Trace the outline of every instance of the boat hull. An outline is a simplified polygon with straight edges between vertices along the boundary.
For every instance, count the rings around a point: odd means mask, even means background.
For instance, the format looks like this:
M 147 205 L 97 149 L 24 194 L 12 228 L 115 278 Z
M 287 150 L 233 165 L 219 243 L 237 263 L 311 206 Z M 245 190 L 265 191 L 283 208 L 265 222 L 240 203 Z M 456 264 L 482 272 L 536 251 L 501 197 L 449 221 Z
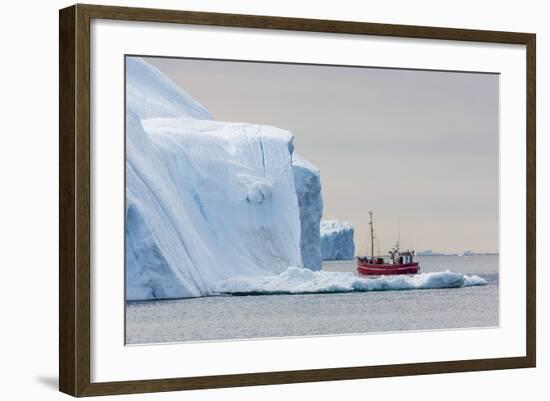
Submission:
M 419 263 L 417 262 L 402 264 L 374 264 L 357 261 L 357 270 L 358 274 L 363 275 L 390 275 L 411 274 L 415 274 L 419 273 Z

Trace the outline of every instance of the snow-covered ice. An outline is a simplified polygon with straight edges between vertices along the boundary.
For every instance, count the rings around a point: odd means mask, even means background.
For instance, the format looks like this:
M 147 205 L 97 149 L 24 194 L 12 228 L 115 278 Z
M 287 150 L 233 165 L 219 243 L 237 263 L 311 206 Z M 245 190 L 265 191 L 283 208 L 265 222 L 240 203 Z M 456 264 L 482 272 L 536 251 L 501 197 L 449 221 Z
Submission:
M 348 222 L 331 220 L 323 220 L 320 225 L 321 245 L 321 256 L 323 260 L 346 260 L 353 259 L 355 251 L 354 241 L 353 237 L 354 233 L 354 225 Z
M 300 211 L 301 231 L 301 237 L 300 242 L 303 265 L 308 268 L 314 270 L 320 270 L 321 266 L 320 233 L 320 222 L 322 215 L 323 206 L 321 192 L 321 186 L 320 173 L 317 167 L 294 152 L 292 161 L 294 178 Z
M 192 297 L 212 294 L 213 283 L 235 276 L 257 276 L 281 273 L 292 265 L 302 266 L 300 243 L 301 231 L 300 214 L 292 164 L 293 137 L 290 132 L 264 125 L 212 121 L 207 110 L 168 80 L 157 70 L 139 59 L 127 58 L 126 206 L 126 292 L 128 300 Z
M 163 74 L 159 70 L 137 57 L 126 57 L 126 103 L 128 113 L 133 113 L 140 119 L 178 117 L 187 117 L 197 119 L 210 120 L 211 116 L 207 109 L 182 90 Z
M 382 276 L 374 278 L 360 277 L 350 272 L 342 272 L 314 271 L 297 267 L 289 267 L 287 270 L 277 275 L 258 277 L 235 277 L 220 282 L 213 288 L 217 292 L 223 294 L 292 294 L 357 292 L 380 291 L 454 288 L 487 285 L 486 280 L 476 275 L 470 276 L 450 271 L 423 273 L 412 275 Z

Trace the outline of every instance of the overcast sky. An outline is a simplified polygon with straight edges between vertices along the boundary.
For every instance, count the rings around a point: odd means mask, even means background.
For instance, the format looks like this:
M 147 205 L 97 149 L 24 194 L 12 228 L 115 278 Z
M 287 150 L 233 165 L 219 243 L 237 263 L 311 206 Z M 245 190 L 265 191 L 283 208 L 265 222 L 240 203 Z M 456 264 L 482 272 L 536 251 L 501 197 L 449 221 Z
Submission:
M 267 124 L 290 130 L 295 136 L 295 151 L 320 168 L 324 206 L 323 218 L 349 221 L 355 224 L 356 254 L 364 254 L 368 238 L 368 211 L 373 209 L 379 249 L 384 252 L 391 248 L 400 233 L 402 247 L 446 252 L 479 251 L 498 251 L 498 182 L 499 76 L 490 74 L 463 73 L 304 65 L 176 59 L 146 58 L 148 62 L 156 66 L 183 89 L 208 109 L 216 120 Z

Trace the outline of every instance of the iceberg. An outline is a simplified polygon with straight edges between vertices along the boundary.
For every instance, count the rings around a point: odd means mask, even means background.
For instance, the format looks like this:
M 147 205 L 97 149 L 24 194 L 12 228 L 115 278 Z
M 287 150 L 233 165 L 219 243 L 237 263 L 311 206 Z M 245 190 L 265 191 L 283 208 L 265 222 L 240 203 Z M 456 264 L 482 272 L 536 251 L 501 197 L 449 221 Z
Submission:
M 219 282 L 215 287 L 215 291 L 221 294 L 246 295 L 333 293 L 410 290 L 454 288 L 488 285 L 486 280 L 476 275 L 470 276 L 450 271 L 423 273 L 412 275 L 382 276 L 375 278 L 366 278 L 360 277 L 350 272 L 339 272 L 317 271 L 291 266 L 285 271 L 277 275 L 258 277 L 235 277 Z
M 278 274 L 287 270 L 288 266 L 306 266 L 317 270 L 320 266 L 319 236 L 318 230 L 322 207 L 318 169 L 294 154 L 293 137 L 290 132 L 266 125 L 214 121 L 206 109 L 141 58 L 126 58 L 126 248 L 126 300 L 141 300 L 194 297 L 212 295 L 215 283 L 234 277 L 251 277 Z
M 331 220 L 323 220 L 320 225 L 321 245 L 321 256 L 323 260 L 349 260 L 354 258 L 355 250 L 353 235 L 354 235 L 354 228 L 353 224 L 347 222 Z
M 304 266 L 312 270 L 321 270 L 320 223 L 323 209 L 323 205 L 321 193 L 321 186 L 320 173 L 317 167 L 294 152 L 292 162 L 292 167 L 298 200 L 300 212 L 301 233 L 300 244 L 302 260 Z

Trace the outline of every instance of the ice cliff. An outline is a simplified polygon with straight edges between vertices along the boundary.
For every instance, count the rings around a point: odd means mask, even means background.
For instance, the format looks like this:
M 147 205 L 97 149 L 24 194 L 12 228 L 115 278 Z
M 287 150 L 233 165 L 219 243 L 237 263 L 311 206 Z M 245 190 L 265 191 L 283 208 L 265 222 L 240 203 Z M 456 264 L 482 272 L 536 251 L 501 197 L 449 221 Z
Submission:
M 262 125 L 213 121 L 207 110 L 153 67 L 138 58 L 126 58 L 126 294 L 127 300 L 138 300 L 202 296 L 212 294 L 215 283 L 234 277 L 250 277 L 272 275 L 286 271 L 289 266 L 306 266 L 316 270 L 320 267 L 319 240 L 319 223 L 322 207 L 318 169 L 293 153 L 292 134 L 278 128 Z
M 321 266 L 320 235 L 320 223 L 323 206 L 321 194 L 321 189 L 320 172 L 315 166 L 295 153 L 293 155 L 293 173 L 300 211 L 301 229 L 301 234 L 300 243 L 302 260 L 304 266 L 312 270 L 320 270 Z
M 320 225 L 321 245 L 321 256 L 323 260 L 346 260 L 353 259 L 355 251 L 354 241 L 353 237 L 354 233 L 354 226 L 350 223 L 341 221 L 327 220 L 323 220 Z

